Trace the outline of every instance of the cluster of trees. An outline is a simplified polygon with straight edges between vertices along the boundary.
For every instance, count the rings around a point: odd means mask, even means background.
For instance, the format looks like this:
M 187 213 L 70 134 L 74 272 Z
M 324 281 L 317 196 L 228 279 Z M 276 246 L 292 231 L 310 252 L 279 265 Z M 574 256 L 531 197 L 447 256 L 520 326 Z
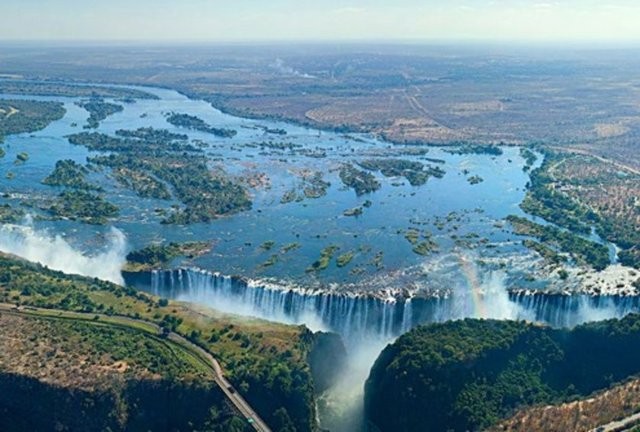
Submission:
M 629 215 L 618 215 L 613 212 L 598 210 L 597 212 L 590 208 L 588 204 L 574 198 L 560 188 L 565 182 L 569 188 L 585 186 L 592 187 L 605 187 L 618 180 L 610 177 L 596 178 L 567 178 L 560 180 L 554 178 L 551 172 L 552 167 L 561 163 L 572 164 L 570 156 L 560 153 L 545 151 L 545 160 L 542 165 L 531 173 L 531 180 L 528 186 L 528 192 L 521 206 L 523 210 L 576 233 L 589 234 L 594 226 L 601 237 L 615 243 L 622 249 L 619 253 L 620 263 L 640 269 L 640 232 L 635 223 L 633 212 Z
M 640 315 L 631 315 L 626 318 L 584 325 L 571 330 L 559 330 L 523 322 L 480 320 L 465 320 L 419 327 L 404 335 L 383 351 L 375 363 L 365 386 L 366 418 L 382 431 L 400 431 L 481 430 L 495 424 L 522 407 L 537 404 L 549 404 L 587 395 L 640 372 Z
M 21 100 L 0 100 L 0 132 L 0 143 L 4 141 L 4 137 L 11 134 L 28 133 L 34 132 L 45 128 L 52 122 L 61 119 L 66 112 L 62 103 L 52 102 Z M 2 84 L 0 81 L 0 89 Z
M 105 224 L 109 218 L 116 217 L 119 213 L 119 208 L 98 195 L 82 190 L 67 190 L 58 195 L 54 203 L 44 209 L 56 217 L 77 220 L 91 224 Z
M 16 223 L 20 221 L 25 215 L 24 211 L 20 209 L 14 209 L 11 205 L 7 204 L 0 204 L 0 223 Z
M 452 154 L 464 155 L 467 154 L 484 154 L 494 156 L 499 156 L 503 154 L 503 150 L 498 146 L 490 144 L 465 144 L 461 146 L 453 149 L 445 150 Z
M 314 351 L 314 365 L 320 367 L 327 355 L 324 349 L 317 349 L 318 336 L 303 328 L 297 328 L 264 322 L 258 329 L 253 325 L 229 324 L 230 317 L 204 319 L 201 313 L 194 313 L 184 306 L 162 299 L 157 299 L 133 289 L 94 279 L 78 276 L 70 276 L 0 254 L 0 301 L 9 302 L 48 308 L 122 315 L 148 320 L 179 333 L 213 353 L 220 361 L 229 379 L 274 430 L 309 432 L 316 429 L 314 381 L 307 356 Z M 327 374 L 323 379 L 331 379 L 330 373 L 336 373 L 331 364 L 324 364 Z M 129 343 L 121 349 L 130 349 Z M 173 399 L 172 404 L 181 402 Z
M 359 170 L 350 164 L 344 164 L 339 171 L 339 176 L 344 185 L 355 190 L 357 196 L 377 191 L 381 186 L 380 182 L 376 180 L 375 176 L 369 172 L 361 170 Z
M 61 83 L 28 81 L 22 81 L 2 80 L 0 83 L 0 94 L 10 94 L 34 96 L 77 97 L 104 98 L 120 98 L 129 100 L 134 99 L 151 99 L 155 100 L 160 99 L 156 96 L 147 92 L 135 89 L 120 87 L 92 86 L 88 85 L 77 85 Z
M 33 431 L 60 430 L 80 430 L 89 432 L 110 431 L 114 432 L 164 430 L 169 424 L 175 430 L 204 430 L 214 432 L 248 432 L 255 429 L 231 408 L 219 388 L 211 380 L 195 379 L 181 367 L 174 367 L 176 358 L 175 352 L 163 350 L 163 345 L 146 343 L 142 346 L 135 346 L 141 339 L 139 335 L 113 335 L 118 337 L 105 338 L 99 327 L 90 330 L 89 325 L 85 325 L 84 337 L 89 340 L 98 335 L 110 350 L 124 341 L 134 355 L 148 352 L 156 358 L 148 356 L 143 360 L 149 364 L 155 363 L 158 367 L 153 367 L 168 373 L 161 379 L 145 379 L 131 376 L 131 366 L 125 374 L 115 373 L 108 379 L 96 380 L 96 389 L 81 388 L 75 385 L 57 385 L 21 374 L 0 372 L 0 410 L 4 413 L 0 418 L 0 430 L 28 430 Z M 49 334 L 32 336 L 41 339 Z M 104 358 L 109 358 L 107 352 Z
M 93 157 L 90 161 L 96 164 L 110 167 L 123 175 L 131 174 L 124 179 L 120 176 L 116 176 L 125 186 L 129 186 L 140 195 L 166 198 L 167 189 L 160 182 L 170 185 L 174 196 L 186 206 L 170 214 L 163 222 L 169 224 L 186 224 L 211 221 L 219 216 L 251 209 L 251 202 L 245 189 L 239 184 L 221 174 L 215 175 L 209 169 L 206 156 L 200 150 L 187 142 L 188 136 L 149 128 L 142 128 L 134 131 L 118 131 L 115 138 L 97 133 L 82 133 L 68 137 L 71 143 L 85 146 L 93 150 L 113 152 L 109 155 Z
M 87 121 L 86 129 L 95 129 L 99 127 L 99 122 L 105 119 L 109 116 L 124 110 L 124 106 L 106 102 L 100 98 L 94 97 L 87 101 L 77 102 L 76 104 L 88 111 L 90 115 Z
M 527 195 L 521 205 L 522 209 L 530 214 L 541 217 L 550 222 L 568 229 L 573 232 L 583 234 L 590 234 L 591 226 L 598 221 L 598 217 L 594 212 L 578 203 L 565 194 L 555 188 L 554 180 L 549 171 L 550 167 L 559 161 L 559 157 L 556 153 L 547 152 L 545 159 L 541 167 L 531 172 Z
M 386 177 L 405 177 L 412 186 L 417 186 L 424 185 L 430 177 L 442 178 L 446 172 L 439 167 L 426 166 L 418 161 L 412 161 L 401 159 L 368 159 L 357 163 L 363 168 L 370 171 L 380 171 Z
M 215 128 L 208 124 L 203 120 L 196 116 L 180 113 L 172 113 L 167 117 L 167 121 L 172 125 L 177 126 L 212 134 L 219 137 L 228 138 L 234 137 L 238 131 L 231 129 Z
M 525 164 L 523 168 L 524 171 L 529 171 L 533 165 L 534 165 L 538 158 L 536 154 L 529 148 L 525 147 L 521 147 L 520 149 L 520 153 L 521 157 L 525 160 Z
M 66 159 L 57 161 L 53 171 L 41 182 L 44 184 L 54 186 L 63 186 L 76 189 L 102 191 L 101 187 L 88 183 L 85 177 L 88 173 L 88 169 L 84 166 L 70 159 Z
M 562 251 L 571 255 L 578 263 L 591 265 L 595 270 L 603 270 L 610 264 L 609 251 L 606 246 L 584 238 L 571 232 L 560 229 L 554 226 L 537 224 L 525 218 L 511 215 L 506 218 L 514 227 L 516 233 L 522 235 L 527 235 L 535 238 L 546 244 L 555 246 Z M 525 246 L 532 245 L 534 250 L 541 252 L 541 248 L 530 243 L 525 243 Z M 551 256 L 545 253 L 550 259 Z
M 126 257 L 127 261 L 132 264 L 142 266 L 145 268 L 157 268 L 165 265 L 174 259 L 182 256 L 186 256 L 190 258 L 204 253 L 210 249 L 210 244 L 207 242 L 188 242 L 178 243 L 173 242 L 166 244 L 154 245 L 150 245 L 142 249 L 130 252 Z

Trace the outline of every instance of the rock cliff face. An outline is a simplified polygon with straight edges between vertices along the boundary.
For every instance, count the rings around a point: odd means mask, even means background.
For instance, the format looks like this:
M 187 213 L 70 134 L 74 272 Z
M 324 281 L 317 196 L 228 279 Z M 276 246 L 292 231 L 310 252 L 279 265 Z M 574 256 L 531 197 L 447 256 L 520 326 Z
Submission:
M 311 368 L 316 394 L 321 393 L 336 383 L 339 374 L 346 366 L 347 355 L 345 346 L 341 337 L 334 333 L 316 332 L 313 336 L 314 341 L 308 355 L 308 361 Z
M 466 320 L 418 327 L 385 348 L 375 363 L 365 386 L 365 407 L 367 419 L 374 430 L 399 432 L 406 431 L 454 431 L 483 430 L 497 424 L 517 411 L 529 406 L 557 403 L 583 397 L 605 389 L 640 372 L 640 315 L 630 315 L 623 319 L 582 325 L 570 330 L 559 330 L 523 322 L 480 320 Z
M 212 383 L 189 383 L 167 380 L 136 380 L 114 381 L 112 387 L 90 390 L 55 385 L 27 376 L 10 373 L 0 373 L 0 430 L 5 431 L 130 431 L 167 430 L 180 431 L 203 430 L 249 430 L 228 405 L 221 391 Z
M 5 306 L 0 312 L 0 375 L 0 412 L 7 414 L 0 420 L 0 430 L 166 430 L 242 430 L 248 422 L 235 416 L 213 382 L 210 365 L 155 333 L 122 323 L 123 317 L 145 321 L 176 332 L 212 353 L 220 362 L 228 379 L 273 430 L 313 431 L 317 429 L 316 395 L 332 384 L 344 361 L 345 351 L 339 335 L 313 332 L 303 326 L 293 326 L 223 314 L 212 310 L 147 295 L 136 290 L 89 278 L 67 275 L 0 253 L 0 302 Z M 23 305 L 21 311 L 11 310 L 7 303 Z
M 190 356 L 188 352 L 167 340 L 136 329 L 95 320 L 87 320 L 28 314 L 4 309 L 0 314 L 0 326 L 3 330 L 0 340 L 0 431 L 133 431 L 166 430 L 184 431 L 197 430 L 226 430 L 236 424 L 236 430 L 242 430 L 248 424 L 238 416 L 214 381 L 208 365 Z

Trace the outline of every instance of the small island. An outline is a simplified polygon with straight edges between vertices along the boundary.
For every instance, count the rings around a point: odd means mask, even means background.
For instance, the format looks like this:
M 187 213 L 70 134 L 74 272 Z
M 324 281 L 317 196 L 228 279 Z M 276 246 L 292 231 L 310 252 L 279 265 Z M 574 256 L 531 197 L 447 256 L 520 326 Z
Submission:
M 57 161 L 54 170 L 41 183 L 52 186 L 62 186 L 77 189 L 99 191 L 103 190 L 102 188 L 87 182 L 85 176 L 89 172 L 87 168 L 70 159 L 66 159 Z
M 119 213 L 119 208 L 98 195 L 86 191 L 78 190 L 67 190 L 60 194 L 49 207 L 43 208 L 56 218 L 63 219 L 77 220 L 88 224 L 101 225 L 106 223 L 109 218 L 116 217 Z
M 220 170 L 214 173 L 208 167 L 207 158 L 200 149 L 188 143 L 188 136 L 150 128 L 141 128 L 136 130 L 118 130 L 115 137 L 99 133 L 82 133 L 69 136 L 69 141 L 73 144 L 85 146 L 91 150 L 109 152 L 108 155 L 95 156 L 89 159 L 90 163 L 111 168 L 120 184 L 135 191 L 139 196 L 166 199 L 174 197 L 182 203 L 183 207 L 171 211 L 162 222 L 166 224 L 187 224 L 210 221 L 222 215 L 231 214 L 251 209 L 251 202 L 247 192 L 241 184 L 229 178 Z
M 237 131 L 232 129 L 215 128 L 208 124 L 203 120 L 198 117 L 192 115 L 180 113 L 170 113 L 167 117 L 167 122 L 175 126 L 198 131 L 212 134 L 218 137 L 227 138 L 233 138 L 237 133 Z
M 83 128 L 88 129 L 94 129 L 98 128 L 100 122 L 104 120 L 108 117 L 116 113 L 124 111 L 124 107 L 121 105 L 105 102 L 102 98 L 94 97 L 87 101 L 77 102 L 75 103 L 89 112 L 90 116 L 87 121 L 87 125 Z
M 151 245 L 139 250 L 133 251 L 126 255 L 127 262 L 124 270 L 131 272 L 147 271 L 160 269 L 166 267 L 173 260 L 180 257 L 191 259 L 204 255 L 211 251 L 212 245 L 207 242 L 186 242 L 180 243 L 170 242 L 172 243 L 157 245 Z
M 349 163 L 342 166 L 339 172 L 339 176 L 345 186 L 346 186 L 355 190 L 357 196 L 361 196 L 361 195 L 374 192 L 381 188 L 381 184 L 376 179 L 374 175 L 366 171 L 359 170 Z
M 401 159 L 367 159 L 358 163 L 363 168 L 370 171 L 379 171 L 386 177 L 405 177 L 411 186 L 420 186 L 425 184 L 430 177 L 443 178 L 446 172 L 439 167 L 426 166 L 420 162 Z

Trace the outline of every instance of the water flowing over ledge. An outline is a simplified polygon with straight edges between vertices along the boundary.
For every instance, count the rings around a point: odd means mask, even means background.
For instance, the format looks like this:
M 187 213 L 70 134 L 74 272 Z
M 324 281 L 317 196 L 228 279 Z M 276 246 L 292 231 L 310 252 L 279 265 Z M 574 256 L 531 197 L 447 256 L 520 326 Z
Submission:
M 385 297 L 363 294 L 349 294 L 317 290 L 309 291 L 296 287 L 285 287 L 237 277 L 232 277 L 194 268 L 180 268 L 173 270 L 123 274 L 126 283 L 159 296 L 204 304 L 225 312 L 249 315 L 282 322 L 308 325 L 312 330 L 327 330 L 339 333 L 347 340 L 376 336 L 383 339 L 393 338 L 420 324 L 470 317 L 479 318 L 520 319 L 543 322 L 556 327 L 570 327 L 589 321 L 620 317 L 632 312 L 640 311 L 640 297 L 615 295 L 555 294 L 527 291 L 507 291 L 499 274 L 492 274 L 483 280 L 480 290 L 453 290 L 451 295 L 439 297 Z

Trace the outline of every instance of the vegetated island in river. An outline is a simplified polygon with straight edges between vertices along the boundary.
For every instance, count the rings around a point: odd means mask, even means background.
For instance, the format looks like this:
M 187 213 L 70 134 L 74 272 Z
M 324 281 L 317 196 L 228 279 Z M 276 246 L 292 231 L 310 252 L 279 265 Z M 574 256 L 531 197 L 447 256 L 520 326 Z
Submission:
M 122 185 L 131 189 L 141 196 L 165 199 L 172 195 L 185 206 L 173 211 L 162 222 L 168 224 L 186 224 L 211 221 L 221 216 L 251 209 L 251 202 L 247 192 L 241 184 L 232 180 L 221 171 L 212 174 L 207 165 L 207 158 L 202 150 L 190 144 L 186 135 L 172 133 L 168 131 L 149 128 L 141 128 L 136 130 L 118 130 L 115 137 L 99 133 L 82 133 L 69 136 L 69 141 L 73 144 L 85 146 L 91 150 L 110 153 L 108 155 L 96 156 L 89 159 L 90 163 L 111 168 L 115 172 L 115 177 Z M 172 194 L 166 186 L 171 185 Z
M 77 102 L 75 103 L 89 112 L 90 116 L 87 121 L 87 125 L 83 127 L 86 129 L 95 129 L 99 127 L 99 122 L 116 113 L 124 111 L 124 107 L 121 105 L 105 102 L 102 98 L 96 97 L 92 97 L 90 100 Z
M 43 129 L 53 122 L 62 118 L 66 112 L 62 103 L 24 100 L 0 100 L 0 143 L 2 143 L 7 135 L 23 133 L 31 133 Z M 0 81 L 0 93 L 2 83 Z
M 203 120 L 196 116 L 182 113 L 170 113 L 167 117 L 167 122 L 175 126 L 199 131 L 212 134 L 219 137 L 228 138 L 234 137 L 237 133 L 237 131 L 233 129 L 216 128 L 208 124 Z
M 425 184 L 430 177 L 442 178 L 446 174 L 444 170 L 439 167 L 426 166 L 420 162 L 398 159 L 366 159 L 357 164 L 368 171 L 380 171 L 386 177 L 405 177 L 412 186 L 420 186 Z
M 76 97 L 118 98 L 126 102 L 131 102 L 137 99 L 159 100 L 156 95 L 140 90 L 124 87 L 116 87 L 89 85 L 78 85 L 55 82 L 43 82 L 23 80 L 0 80 L 0 94 L 11 94 L 33 96 Z
M 53 170 L 41 183 L 52 186 L 60 186 L 90 191 L 102 191 L 101 187 L 90 183 L 86 180 L 86 176 L 89 172 L 88 168 L 70 159 L 66 159 L 62 160 L 58 160 Z
M 130 252 L 126 255 L 127 262 L 124 270 L 131 272 L 147 271 L 164 268 L 173 260 L 180 257 L 192 259 L 210 252 L 212 247 L 211 243 L 207 242 L 186 242 L 178 243 L 173 242 L 166 244 L 154 245 L 150 245 L 142 249 Z
M 634 314 L 621 319 L 581 325 L 571 330 L 561 330 L 524 322 L 469 319 L 421 326 L 412 330 L 384 349 L 374 364 L 365 387 L 365 405 L 367 420 L 380 432 L 451 431 L 483 430 L 495 426 L 526 407 L 543 404 L 555 404 L 586 397 L 640 373 L 640 315 Z M 545 427 L 527 430 L 539 432 L 554 430 L 552 426 L 557 417 Z M 613 405 L 609 410 L 623 414 L 625 407 Z M 595 417 L 593 427 L 600 425 Z
M 526 196 L 521 206 L 524 211 L 544 219 L 577 234 L 589 235 L 593 227 L 601 237 L 616 244 L 620 249 L 618 256 L 620 263 L 640 269 L 640 215 L 637 198 L 640 194 L 640 175 L 616 164 L 592 156 L 545 150 L 545 159 L 541 166 L 531 172 L 531 178 Z

